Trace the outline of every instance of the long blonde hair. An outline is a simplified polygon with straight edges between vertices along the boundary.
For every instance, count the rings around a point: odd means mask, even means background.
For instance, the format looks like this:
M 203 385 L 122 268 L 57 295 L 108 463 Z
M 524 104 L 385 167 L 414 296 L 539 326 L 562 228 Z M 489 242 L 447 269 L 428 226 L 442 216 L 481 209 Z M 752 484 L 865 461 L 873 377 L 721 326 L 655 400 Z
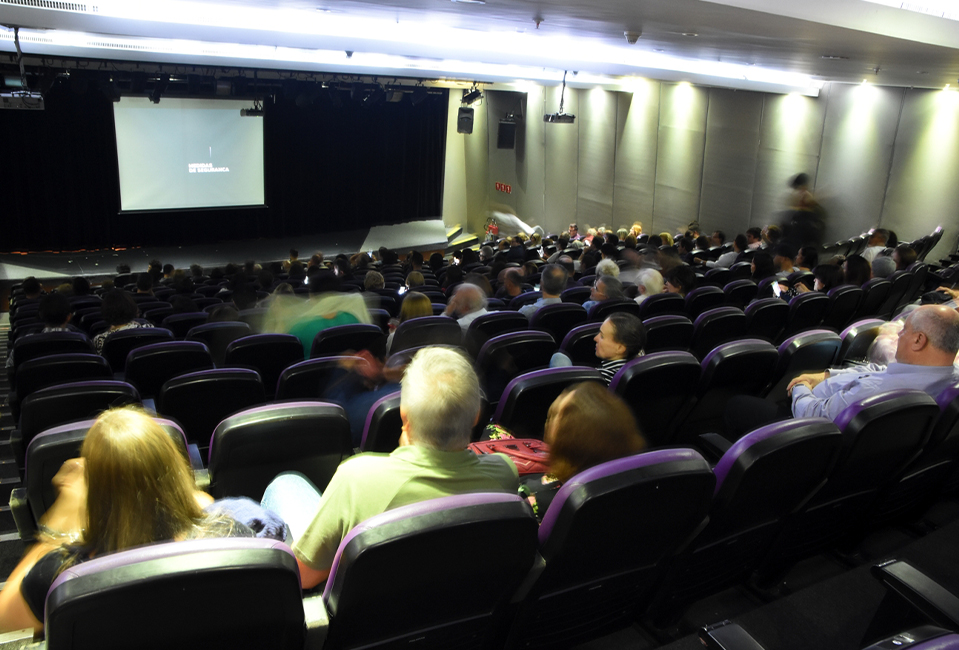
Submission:
M 202 520 L 204 515 L 194 495 L 196 483 L 184 452 L 160 425 L 145 413 L 135 408 L 127 407 L 105 411 L 89 430 L 81 449 L 81 455 L 85 460 L 85 472 L 88 489 L 87 500 L 87 524 L 80 543 L 98 554 L 121 550 L 158 541 L 169 541 L 185 535 Z

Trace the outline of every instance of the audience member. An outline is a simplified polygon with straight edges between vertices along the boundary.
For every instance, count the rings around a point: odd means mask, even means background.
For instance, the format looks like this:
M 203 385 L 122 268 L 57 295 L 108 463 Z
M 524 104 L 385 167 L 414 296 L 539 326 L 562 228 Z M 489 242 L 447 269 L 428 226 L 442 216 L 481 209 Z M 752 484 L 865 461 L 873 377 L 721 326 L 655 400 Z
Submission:
M 608 300 L 624 300 L 625 296 L 622 284 L 617 278 L 609 275 L 598 275 L 591 290 L 590 299 L 582 305 L 588 311 L 596 305 Z
M 863 251 L 861 255 L 867 262 L 871 263 L 879 253 L 886 249 L 887 244 L 889 237 L 889 231 L 881 228 L 873 231 L 867 242 L 867 248 Z
M 476 318 L 488 313 L 487 306 L 487 297 L 484 292 L 479 286 L 469 283 L 462 283 L 455 288 L 454 293 L 445 310 L 444 315 L 455 318 L 465 332 Z
M 877 278 L 886 278 L 896 271 L 896 264 L 891 255 L 876 255 L 871 264 L 872 277 Z
M 658 270 L 650 268 L 644 268 L 640 270 L 636 280 L 638 294 L 635 300 L 639 305 L 652 295 L 662 293 L 664 288 L 664 280 L 662 275 Z
M 701 258 L 696 258 L 696 262 L 701 264 L 704 263 L 709 268 L 729 268 L 736 262 L 738 257 L 747 247 L 746 235 L 742 234 L 738 234 L 733 241 L 733 250 L 722 254 L 714 261 Z M 716 232 L 721 234 L 721 230 Z M 714 232 L 714 242 L 716 235 Z
M 905 270 L 918 260 L 918 255 L 915 249 L 914 249 L 908 244 L 898 244 L 893 253 L 893 258 L 896 263 L 897 270 Z
M 643 349 L 646 342 L 646 330 L 639 318 L 626 312 L 615 312 L 606 319 L 594 339 L 596 343 L 595 354 L 601 361 L 599 368 L 605 383 L 609 385 L 617 372 L 628 361 L 644 354 Z
M 148 273 L 142 273 L 137 275 L 136 284 L 136 294 L 141 295 L 147 295 L 154 296 L 153 287 L 153 281 L 151 275 Z
M 595 272 L 596 276 L 605 276 L 618 277 L 620 274 L 620 269 L 617 263 L 612 259 L 603 259 L 597 264 Z
M 680 265 L 663 272 L 664 284 L 663 292 L 667 293 L 674 293 L 684 297 L 695 287 L 696 279 L 695 273 L 689 266 Z
M 541 297 L 535 302 L 522 307 L 519 312 L 529 318 L 541 307 L 550 304 L 557 304 L 561 302 L 561 294 L 565 290 L 567 282 L 567 272 L 562 266 L 555 264 L 549 264 L 544 266 L 541 275 L 540 283 L 541 289 Z
M 795 266 L 802 271 L 810 271 L 818 265 L 818 251 L 816 247 L 812 246 L 803 246 L 799 251 L 796 259 Z
M 96 335 L 92 340 L 97 353 L 102 354 L 104 344 L 108 338 L 118 331 L 139 328 L 153 328 L 152 324 L 135 320 L 138 316 L 138 307 L 131 295 L 120 289 L 115 289 L 102 295 L 101 314 L 108 326 L 107 330 Z
M 773 255 L 773 263 L 776 271 L 775 275 L 785 278 L 795 271 L 794 262 L 796 255 L 795 249 L 789 243 L 781 243 L 775 247 Z
M 751 279 L 758 284 L 763 279 L 776 275 L 775 265 L 772 256 L 767 252 L 763 250 L 759 250 L 751 257 Z
M 871 279 L 872 275 L 870 263 L 864 257 L 857 255 L 850 255 L 843 264 L 844 283 L 860 287 Z
M 747 250 L 757 250 L 763 245 L 763 230 L 757 227 L 752 227 L 746 230 Z

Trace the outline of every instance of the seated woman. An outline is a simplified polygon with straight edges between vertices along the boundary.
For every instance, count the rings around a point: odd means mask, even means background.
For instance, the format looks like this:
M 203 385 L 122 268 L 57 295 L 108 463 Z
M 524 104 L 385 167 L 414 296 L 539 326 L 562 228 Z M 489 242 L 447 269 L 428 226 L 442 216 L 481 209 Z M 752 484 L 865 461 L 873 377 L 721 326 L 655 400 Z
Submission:
M 414 318 L 429 316 L 433 315 L 432 304 L 429 297 L 422 293 L 415 291 L 411 291 L 403 297 L 398 319 L 391 319 L 389 324 L 390 332 L 386 344 L 386 352 L 389 353 L 396 328 L 402 323 Z
M 835 264 L 825 263 L 816 266 L 812 271 L 814 278 L 813 289 L 810 289 L 801 282 L 797 282 L 793 287 L 789 288 L 782 284 L 779 284 L 783 289 L 780 297 L 787 302 L 797 295 L 813 291 L 817 291 L 822 293 L 826 293 L 837 286 L 843 283 L 843 269 Z
M 251 529 L 226 515 L 203 510 L 214 502 L 209 495 L 197 491 L 190 466 L 183 451 L 163 428 L 142 411 L 128 407 L 104 412 L 89 430 L 81 449 L 81 457 L 66 462 L 52 481 L 59 491 L 57 499 L 40 521 L 38 541 L 25 555 L 9 577 L 0 596 L 0 630 L 8 631 L 32 627 L 39 633 L 43 628 L 45 599 L 50 586 L 64 569 L 102 555 L 160 541 L 177 541 L 207 537 L 254 536 Z
M 622 399 L 595 382 L 582 382 L 566 389 L 552 404 L 547 415 L 543 440 L 549 444 L 549 474 L 521 477 L 520 494 L 528 499 L 540 523 L 560 486 L 582 471 L 605 462 L 639 453 L 647 446 L 630 409 Z M 595 417 L 600 412 L 603 417 Z
M 695 287 L 696 281 L 696 277 L 695 272 L 689 266 L 680 264 L 672 267 L 668 270 L 663 272 L 664 284 L 663 293 L 674 293 L 684 297 Z
M 604 321 L 598 333 L 593 339 L 596 343 L 595 354 L 602 361 L 599 368 L 605 383 L 609 385 L 615 375 L 629 360 L 643 355 L 643 351 L 646 341 L 646 331 L 641 319 L 631 314 L 623 312 L 615 312 Z
M 102 354 L 105 341 L 117 331 L 136 328 L 153 328 L 152 324 L 135 320 L 139 314 L 137 304 L 129 293 L 119 289 L 114 289 L 103 295 L 101 305 L 101 315 L 109 327 L 106 331 L 96 335 L 92 340 L 97 353 Z

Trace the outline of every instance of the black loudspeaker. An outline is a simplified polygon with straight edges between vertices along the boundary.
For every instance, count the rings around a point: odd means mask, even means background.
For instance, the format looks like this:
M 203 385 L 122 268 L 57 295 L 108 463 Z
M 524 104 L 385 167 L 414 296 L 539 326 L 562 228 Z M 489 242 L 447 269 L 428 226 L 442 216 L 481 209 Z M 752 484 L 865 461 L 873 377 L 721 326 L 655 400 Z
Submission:
M 497 147 L 499 149 L 515 149 L 516 126 L 517 126 L 516 122 L 510 121 L 500 121 L 498 130 Z
M 463 134 L 472 134 L 473 128 L 473 124 L 474 108 L 460 107 L 458 113 L 457 128 L 457 132 Z

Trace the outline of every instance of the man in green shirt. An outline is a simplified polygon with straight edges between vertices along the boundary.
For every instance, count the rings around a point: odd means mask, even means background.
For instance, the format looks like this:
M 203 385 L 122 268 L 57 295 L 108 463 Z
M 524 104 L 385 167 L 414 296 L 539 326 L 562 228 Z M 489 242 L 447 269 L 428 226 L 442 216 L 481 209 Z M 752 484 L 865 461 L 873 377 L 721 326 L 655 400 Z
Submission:
M 280 480 L 297 477 L 280 476 L 264 495 L 264 505 L 286 518 L 295 538 L 292 548 L 296 556 L 304 589 L 310 589 L 327 579 L 339 544 L 354 526 L 373 516 L 397 507 L 430 499 L 473 492 L 518 492 L 518 473 L 512 462 L 503 455 L 477 456 L 466 450 L 472 428 L 478 420 L 480 411 L 480 391 L 477 377 L 468 359 L 458 352 L 433 346 L 419 351 L 409 365 L 402 381 L 400 413 L 403 425 L 399 448 L 390 454 L 366 453 L 348 459 L 341 464 L 319 501 L 318 509 L 304 529 L 290 516 L 279 492 L 271 489 Z

